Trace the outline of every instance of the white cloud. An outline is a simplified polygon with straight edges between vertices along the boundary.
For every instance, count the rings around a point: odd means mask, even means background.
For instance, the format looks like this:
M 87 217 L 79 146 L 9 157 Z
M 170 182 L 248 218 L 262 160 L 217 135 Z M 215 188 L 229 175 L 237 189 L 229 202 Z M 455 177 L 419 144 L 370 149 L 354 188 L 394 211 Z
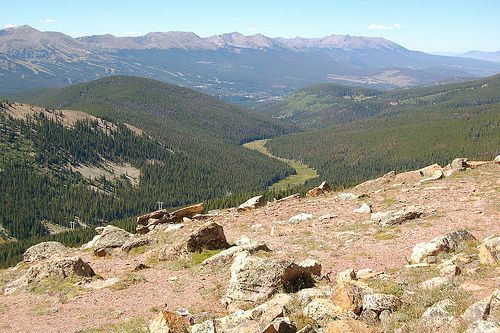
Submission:
M 255 32 L 260 31 L 263 29 L 256 27 L 251 27 L 247 29 L 251 32 Z
M 398 30 L 402 28 L 402 25 L 401 25 L 397 23 L 392 25 L 376 24 L 371 24 L 366 28 L 369 30 Z
M 55 20 L 51 18 L 46 18 L 48 19 L 40 19 L 39 22 L 42 23 L 51 23 L 55 22 Z

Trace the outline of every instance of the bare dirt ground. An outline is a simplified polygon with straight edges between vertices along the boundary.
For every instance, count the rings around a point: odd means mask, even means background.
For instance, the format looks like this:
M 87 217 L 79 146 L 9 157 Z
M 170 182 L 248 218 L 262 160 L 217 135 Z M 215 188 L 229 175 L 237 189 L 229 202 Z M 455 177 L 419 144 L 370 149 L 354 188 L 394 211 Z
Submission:
M 418 173 L 404 174 L 387 183 L 373 182 L 345 191 L 370 196 L 360 199 L 342 201 L 334 198 L 338 192 L 314 198 L 303 198 L 271 203 L 262 208 L 243 213 L 227 211 L 212 220 L 224 226 L 226 236 L 231 244 L 242 235 L 267 244 L 274 256 L 299 260 L 307 258 L 317 259 L 323 266 L 323 274 L 332 273 L 351 267 L 357 269 L 370 268 L 390 273 L 404 265 L 416 244 L 457 229 L 466 229 L 480 239 L 495 233 L 500 234 L 500 166 L 490 163 L 459 173 L 447 178 L 424 184 L 418 184 Z M 105 279 L 117 277 L 125 281 L 135 280 L 122 288 L 78 289 L 76 296 L 62 297 L 56 293 L 38 293 L 20 292 L 0 296 L 0 332 L 74 332 L 111 323 L 123 322 L 132 318 L 149 318 L 166 304 L 170 308 L 186 307 L 194 316 L 220 315 L 226 311 L 219 302 L 229 280 L 229 264 L 203 268 L 193 263 L 190 258 L 169 262 L 159 262 L 156 258 L 156 245 L 126 254 L 118 253 L 110 258 L 100 258 L 79 250 L 84 260 L 89 262 L 96 272 Z M 364 202 L 371 203 L 374 212 L 398 209 L 412 204 L 425 212 L 425 216 L 394 227 L 384 227 L 364 222 L 370 220 L 370 214 L 353 213 Z M 478 287 L 473 296 L 478 300 L 500 286 L 499 274 L 468 281 Z M 194 221 L 185 224 L 184 228 L 169 234 L 161 233 L 162 242 L 167 243 L 195 229 L 201 222 Z M 312 219 L 294 224 L 287 222 L 289 218 L 300 213 L 313 214 Z M 152 267 L 135 273 L 130 273 L 138 263 L 145 263 Z

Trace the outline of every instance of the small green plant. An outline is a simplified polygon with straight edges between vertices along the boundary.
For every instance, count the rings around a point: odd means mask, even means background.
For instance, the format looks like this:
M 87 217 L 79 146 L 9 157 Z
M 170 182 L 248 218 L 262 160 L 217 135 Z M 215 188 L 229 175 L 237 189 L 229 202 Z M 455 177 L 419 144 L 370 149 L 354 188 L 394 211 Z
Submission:
M 222 251 L 221 249 L 211 250 L 204 249 L 202 252 L 196 252 L 192 253 L 191 257 L 192 261 L 195 265 L 198 265 L 205 260 L 221 252 Z
M 63 280 L 52 277 L 49 277 L 39 282 L 35 282 L 23 288 L 32 293 L 41 295 L 46 294 L 59 297 L 60 301 L 64 303 L 73 298 L 86 292 L 85 289 L 75 284 L 79 280 L 75 277 L 69 277 Z

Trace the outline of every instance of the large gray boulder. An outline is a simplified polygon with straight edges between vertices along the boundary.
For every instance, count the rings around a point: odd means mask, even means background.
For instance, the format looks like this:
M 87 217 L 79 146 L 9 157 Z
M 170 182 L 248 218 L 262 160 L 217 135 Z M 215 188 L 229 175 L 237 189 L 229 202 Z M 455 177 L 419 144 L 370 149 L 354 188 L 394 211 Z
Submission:
M 188 253 L 197 252 L 201 252 L 204 250 L 209 250 L 226 249 L 230 247 L 225 236 L 224 231 L 222 226 L 214 222 L 207 222 L 189 235 L 174 244 L 169 245 L 161 250 L 159 256 L 160 260 L 171 260 Z
M 266 299 L 281 290 L 287 291 L 300 289 L 312 286 L 311 279 L 311 275 L 320 275 L 321 267 L 315 260 L 308 260 L 298 264 L 288 260 L 282 260 L 252 256 L 247 252 L 242 252 L 236 256 L 231 267 L 231 276 L 227 292 L 221 301 L 227 305 L 234 303 L 256 303 Z
M 19 288 L 33 283 L 37 283 L 49 278 L 52 278 L 58 280 L 62 280 L 73 277 L 77 278 L 80 277 L 91 277 L 95 275 L 95 273 L 91 266 L 78 257 L 65 257 L 61 258 L 48 259 L 29 267 L 26 273 L 18 279 L 10 283 L 5 289 L 5 293 L 11 293 Z
M 423 314 L 420 319 L 419 325 L 421 332 L 426 332 L 430 333 L 437 332 L 448 332 L 452 333 L 458 331 L 460 327 L 460 320 L 451 314 L 448 309 L 456 305 L 449 299 L 444 300 L 439 302 L 428 308 Z
M 95 254 L 103 253 L 107 250 L 120 247 L 133 238 L 133 234 L 130 233 L 122 229 L 112 225 L 109 225 L 105 227 L 96 228 L 97 235 L 88 243 L 84 245 L 84 249 L 94 249 Z
M 48 242 L 43 242 L 32 246 L 28 248 L 25 252 L 23 256 L 23 261 L 30 263 L 47 259 L 62 255 L 69 250 L 62 244 L 58 242 L 52 241 Z
M 459 248 L 459 247 L 467 242 L 471 241 L 475 241 L 476 239 L 472 234 L 465 230 L 457 230 L 447 234 L 443 236 L 436 237 L 430 241 L 417 244 L 414 248 L 411 257 L 410 261 L 415 264 L 420 263 L 426 262 L 430 256 L 435 256 L 442 252 L 452 252 Z

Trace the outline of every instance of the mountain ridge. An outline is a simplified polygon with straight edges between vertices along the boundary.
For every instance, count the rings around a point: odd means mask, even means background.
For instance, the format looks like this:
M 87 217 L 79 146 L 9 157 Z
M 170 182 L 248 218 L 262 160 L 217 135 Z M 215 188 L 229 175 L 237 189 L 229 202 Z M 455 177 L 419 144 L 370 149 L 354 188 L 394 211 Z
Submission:
M 376 37 L 361 37 L 346 35 L 332 35 L 320 38 L 272 38 L 259 34 L 248 36 L 235 32 L 202 38 L 191 32 L 153 32 L 137 37 L 118 37 L 108 34 L 73 38 L 60 32 L 42 32 L 28 26 L 0 30 L 0 96 L 35 88 L 56 88 L 114 75 L 141 76 L 188 87 L 220 97 L 228 101 L 244 104 L 276 99 L 288 92 L 321 82 L 332 82 L 379 89 L 436 84 L 492 75 L 500 72 L 500 64 L 473 59 L 439 56 L 409 50 L 391 41 Z

